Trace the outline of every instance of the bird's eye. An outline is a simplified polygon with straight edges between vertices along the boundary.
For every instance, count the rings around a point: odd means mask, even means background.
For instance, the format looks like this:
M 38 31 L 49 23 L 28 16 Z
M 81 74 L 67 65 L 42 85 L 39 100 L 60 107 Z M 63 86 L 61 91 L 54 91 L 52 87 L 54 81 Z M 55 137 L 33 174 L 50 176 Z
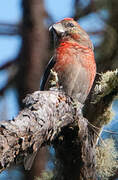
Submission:
M 68 23 L 67 26 L 70 27 L 74 27 L 74 24 L 72 23 Z

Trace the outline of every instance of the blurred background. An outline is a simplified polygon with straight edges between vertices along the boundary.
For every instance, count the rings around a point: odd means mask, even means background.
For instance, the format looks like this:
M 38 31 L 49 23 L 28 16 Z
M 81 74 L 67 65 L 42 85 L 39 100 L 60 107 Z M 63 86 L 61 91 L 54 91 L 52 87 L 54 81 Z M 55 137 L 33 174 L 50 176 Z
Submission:
M 115 70 L 118 66 L 118 1 L 114 0 L 66 0 L 55 1 L 53 0 L 8 0 L 0 1 L 0 121 L 5 120 L 10 120 L 18 114 L 19 110 L 23 108 L 22 100 L 26 95 L 27 93 L 31 93 L 39 89 L 40 83 L 40 79 L 44 71 L 45 67 L 51 56 L 52 50 L 49 42 L 48 27 L 52 24 L 66 17 L 73 17 L 88 33 L 94 45 L 95 51 L 95 57 L 97 65 L 97 73 L 105 72 L 108 70 Z M 47 162 L 47 151 L 46 149 L 38 153 L 41 154 L 40 163 L 36 163 L 30 173 L 26 173 L 22 167 L 14 167 L 4 171 L 0 175 L 0 180 L 14 180 L 33 179 L 33 176 L 38 176 L 40 173 L 39 169 L 49 168 L 53 167 L 51 163 Z M 116 99 L 111 106 L 114 113 L 114 117 L 110 123 L 103 128 L 105 129 L 114 131 L 118 131 L 117 118 L 118 120 L 118 100 Z M 101 134 L 103 138 L 110 136 L 116 140 L 116 147 L 117 145 L 117 135 L 115 135 L 105 132 Z M 117 179 L 117 174 L 116 174 L 113 179 Z

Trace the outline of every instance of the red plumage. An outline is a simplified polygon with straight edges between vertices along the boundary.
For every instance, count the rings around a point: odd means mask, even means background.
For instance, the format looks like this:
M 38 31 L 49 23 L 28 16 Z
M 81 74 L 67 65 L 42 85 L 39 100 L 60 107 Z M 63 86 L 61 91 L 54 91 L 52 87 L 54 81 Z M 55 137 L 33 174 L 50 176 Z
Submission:
M 77 101 L 84 103 L 88 95 L 93 84 L 94 79 L 96 74 L 96 66 L 94 58 L 93 47 L 93 46 L 86 32 L 82 29 L 78 23 L 71 18 L 67 18 L 55 24 L 50 28 L 53 33 L 54 37 L 55 45 L 55 49 L 54 56 L 48 66 L 43 78 L 41 86 L 41 89 L 48 89 L 50 85 L 50 69 L 52 69 L 57 72 L 59 86 L 63 86 L 62 87 L 66 94 L 70 96 Z

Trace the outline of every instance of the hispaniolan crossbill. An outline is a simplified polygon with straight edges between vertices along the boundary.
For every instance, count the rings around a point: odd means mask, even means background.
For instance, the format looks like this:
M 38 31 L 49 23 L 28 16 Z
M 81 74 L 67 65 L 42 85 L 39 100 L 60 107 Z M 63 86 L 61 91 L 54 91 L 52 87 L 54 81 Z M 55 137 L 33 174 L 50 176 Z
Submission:
M 96 74 L 96 64 L 94 58 L 93 47 L 92 43 L 87 34 L 80 26 L 78 23 L 71 18 L 66 18 L 55 24 L 50 27 L 50 31 L 53 32 L 55 43 L 54 41 L 55 47 L 54 55 L 53 57 L 50 61 L 45 72 L 41 82 L 41 90 L 48 89 L 50 85 L 50 77 L 51 79 L 50 70 L 52 69 L 57 73 L 58 77 L 58 83 L 62 88 L 65 93 L 81 103 L 84 103 L 88 95 L 93 84 L 94 79 Z

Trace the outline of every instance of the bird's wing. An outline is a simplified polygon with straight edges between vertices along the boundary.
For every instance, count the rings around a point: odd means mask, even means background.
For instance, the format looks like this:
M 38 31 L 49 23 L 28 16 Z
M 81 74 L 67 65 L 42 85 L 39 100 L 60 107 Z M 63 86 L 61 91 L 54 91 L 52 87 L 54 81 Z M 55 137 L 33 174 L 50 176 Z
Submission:
M 49 62 L 44 73 L 43 77 L 41 79 L 40 86 L 40 90 L 44 90 L 45 85 L 47 80 L 50 73 L 50 71 L 53 67 L 56 61 L 55 61 L 54 57 L 52 57 Z

